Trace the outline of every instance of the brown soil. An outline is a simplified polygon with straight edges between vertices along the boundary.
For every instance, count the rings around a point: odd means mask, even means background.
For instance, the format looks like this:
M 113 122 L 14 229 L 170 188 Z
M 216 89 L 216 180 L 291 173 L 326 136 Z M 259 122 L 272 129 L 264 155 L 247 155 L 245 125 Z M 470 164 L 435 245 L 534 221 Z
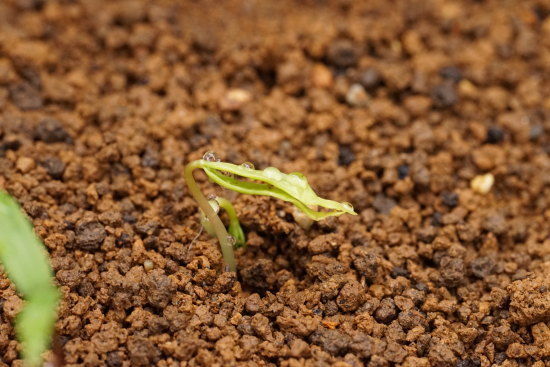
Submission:
M 5 0 L 0 3 L 0 187 L 15 196 L 32 219 L 51 256 L 56 277 L 64 295 L 56 332 L 67 366 L 370 366 L 549 366 L 550 349 L 550 6 L 546 0 L 484 1 L 246 1 L 156 2 L 134 1 Z M 317 223 L 307 232 L 295 223 L 290 205 L 270 198 L 233 197 L 249 239 L 249 248 L 238 251 L 239 275 L 224 273 L 217 242 L 204 234 L 191 246 L 199 227 L 196 205 L 189 196 L 182 175 L 184 165 L 209 150 L 213 150 L 225 161 L 304 172 L 320 195 L 352 203 L 360 214 Z M 12 325 L 21 301 L 4 276 L 0 280 L 0 365 L 21 366 Z M 496 179 L 490 193 L 481 196 L 470 188 L 470 180 L 489 171 Z M 206 193 L 224 193 L 201 177 Z

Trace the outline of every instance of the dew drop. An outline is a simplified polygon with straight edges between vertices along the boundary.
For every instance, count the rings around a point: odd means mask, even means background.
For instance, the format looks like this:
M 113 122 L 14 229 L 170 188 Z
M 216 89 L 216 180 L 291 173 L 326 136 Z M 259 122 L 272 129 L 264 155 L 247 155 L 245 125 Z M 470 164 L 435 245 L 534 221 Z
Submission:
M 240 165 L 243 167 L 243 168 L 252 170 L 256 168 L 255 167 L 253 163 L 249 162 L 245 162 Z
M 216 214 L 220 212 L 219 211 L 220 207 L 218 201 L 216 199 L 213 199 L 209 200 L 209 203 L 212 208 Z
M 228 235 L 227 237 L 227 241 L 231 246 L 235 246 L 236 242 L 236 240 L 232 235 Z
M 299 173 L 291 173 L 287 176 L 289 181 L 289 182 L 301 188 L 305 188 L 308 186 L 306 178 L 301 174 Z
M 213 151 L 207 151 L 203 156 L 203 160 L 210 162 L 219 162 L 220 160 L 217 156 Z
M 208 194 L 207 198 L 209 199 L 207 200 L 215 200 L 217 199 L 217 195 L 213 194 Z
M 342 206 L 348 211 L 354 211 L 354 208 L 352 204 L 348 202 L 342 202 Z
M 271 179 L 276 180 L 280 180 L 283 178 L 283 174 L 280 171 L 280 170 L 274 167 L 268 167 L 263 170 L 263 171 L 266 176 Z

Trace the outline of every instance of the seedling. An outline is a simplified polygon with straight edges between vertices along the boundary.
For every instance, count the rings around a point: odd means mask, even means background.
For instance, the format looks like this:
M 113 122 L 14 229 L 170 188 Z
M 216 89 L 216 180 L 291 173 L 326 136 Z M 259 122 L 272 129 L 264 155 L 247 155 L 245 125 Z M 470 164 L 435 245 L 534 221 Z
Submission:
M 201 211 L 203 225 L 208 232 L 218 238 L 226 267 L 231 271 L 236 271 L 236 265 L 234 255 L 234 246 L 244 241 L 244 235 L 233 207 L 229 201 L 222 198 L 218 198 L 208 201 L 201 192 L 192 174 L 195 169 L 202 169 L 210 180 L 228 189 L 244 194 L 269 196 L 290 202 L 310 218 L 317 221 L 332 216 L 337 216 L 345 213 L 356 215 L 351 204 L 324 199 L 316 195 L 303 174 L 297 172 L 285 174 L 275 167 L 268 167 L 263 170 L 256 170 L 250 162 L 238 165 L 222 162 L 211 152 L 207 152 L 202 159 L 191 162 L 185 167 L 184 176 L 190 192 L 197 202 Z M 224 226 L 217 213 L 217 206 L 224 208 L 230 218 L 229 233 Z M 318 207 L 327 209 L 327 211 L 316 211 Z
M 32 225 L 24 215 L 16 201 L 7 194 L 0 190 L 0 260 L 8 276 L 25 300 L 25 304 L 21 312 L 17 315 L 15 328 L 18 338 L 23 345 L 22 355 L 27 366 L 35 367 L 41 364 L 41 354 L 49 347 L 56 318 L 56 310 L 59 298 L 59 293 L 52 281 L 53 275 L 44 246 L 35 234 Z

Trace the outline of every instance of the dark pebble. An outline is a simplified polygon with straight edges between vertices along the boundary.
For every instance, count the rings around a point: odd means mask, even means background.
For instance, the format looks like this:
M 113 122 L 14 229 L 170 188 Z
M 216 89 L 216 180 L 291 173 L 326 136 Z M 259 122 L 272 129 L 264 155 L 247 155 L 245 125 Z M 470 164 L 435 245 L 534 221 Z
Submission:
M 215 138 L 219 138 L 223 136 L 224 132 L 224 125 L 222 121 L 218 116 L 214 115 L 209 115 L 204 121 L 204 122 L 199 125 L 199 132 L 205 137 L 209 140 Z
M 544 127 L 541 125 L 535 125 L 531 127 L 529 136 L 531 140 L 537 140 L 544 132 Z
M 143 167 L 156 168 L 159 166 L 159 154 L 157 151 L 150 149 L 146 149 L 146 150 L 141 159 L 141 163 Z
M 470 264 L 471 273 L 478 278 L 482 279 L 486 277 L 491 274 L 494 268 L 495 264 L 493 260 L 490 257 L 485 256 L 474 259 Z
M 447 256 L 442 258 L 440 265 L 440 271 L 444 284 L 448 287 L 455 287 L 462 283 L 464 276 L 464 264 L 462 259 L 458 258 L 452 258 Z
M 13 138 L 6 138 L 4 142 L 0 143 L 0 154 L 8 150 L 12 150 L 14 151 L 18 150 L 21 146 L 21 142 L 17 139 Z
M 432 216 L 431 221 L 431 225 L 435 226 L 436 227 L 440 227 L 442 224 L 442 214 L 439 212 L 435 212 Z
M 158 232 L 160 224 L 157 222 L 153 220 L 149 221 L 140 221 L 140 222 L 136 224 L 135 228 L 137 233 L 138 233 L 145 236 L 150 236 L 156 234 Z
M 79 224 L 76 228 L 76 244 L 78 248 L 83 250 L 90 251 L 98 250 L 101 246 L 107 234 L 104 227 L 101 223 L 97 222 L 89 222 L 87 223 Z
M 502 129 L 500 127 L 496 126 L 492 126 L 487 130 L 486 142 L 490 144 L 498 144 L 502 142 L 504 138 L 504 133 Z
M 464 359 L 457 362 L 456 367 L 479 367 L 481 364 L 479 360 L 478 359 L 474 359 L 468 358 L 466 359 Z
M 22 110 L 32 110 L 41 108 L 43 105 L 43 100 L 39 90 L 34 86 L 30 83 L 26 82 L 22 82 L 13 85 L 9 87 L 9 93 L 12 100 L 14 104 Z
M 106 364 L 109 367 L 121 367 L 123 362 L 126 358 L 121 351 L 112 351 L 107 353 Z
M 118 247 L 129 246 L 131 243 L 131 238 L 128 234 L 124 233 L 117 238 L 116 237 L 115 243 Z
M 454 66 L 449 66 L 441 68 L 439 72 L 440 76 L 455 83 L 458 83 L 463 77 L 462 72 L 458 67 Z
M 381 194 L 378 194 L 375 198 L 373 202 L 373 206 L 379 213 L 384 214 L 389 214 L 392 208 L 396 206 L 396 202 L 392 199 L 385 196 Z
M 394 266 L 391 272 L 391 276 L 394 278 L 399 277 L 397 276 L 407 277 L 405 278 L 409 277 L 410 274 L 407 269 L 404 268 L 399 266 Z
M 458 198 L 459 200 L 458 194 L 457 194 L 453 192 L 444 192 L 442 195 L 442 200 L 443 204 L 451 208 L 453 208 L 457 206 L 458 204 Z
M 380 303 L 380 305 L 375 312 L 374 316 L 377 321 L 381 323 L 388 324 L 392 321 L 397 317 L 397 310 L 393 299 L 389 298 L 384 298 Z
M 400 179 L 404 179 L 405 178 L 409 175 L 410 167 L 407 165 L 401 165 L 397 167 L 398 178 Z
M 341 355 L 345 354 L 350 347 L 351 339 L 349 336 L 338 330 L 322 329 L 322 328 L 311 335 L 311 342 L 320 346 L 324 350 L 334 356 Z
M 19 1 L 15 1 L 15 5 L 20 9 L 25 10 L 41 10 L 45 4 L 46 0 L 17 0 Z
M 495 354 L 495 358 L 494 360 L 495 364 L 499 365 L 503 363 L 507 358 L 507 357 L 506 353 L 502 352 Z
M 371 67 L 369 67 L 362 72 L 360 73 L 358 81 L 365 89 L 373 89 L 380 85 L 382 80 L 380 74 L 375 68 Z
M 356 50 L 356 46 L 349 40 L 345 39 L 339 39 L 341 40 L 336 40 L 329 46 L 328 53 L 328 60 L 333 64 L 339 67 L 345 68 L 352 66 L 356 64 L 358 60 L 358 55 Z
M 136 222 L 136 219 L 134 215 L 130 214 L 124 214 L 123 217 L 124 222 L 126 222 L 132 224 Z
M 415 287 L 417 290 L 422 291 L 424 292 L 428 290 L 428 289 L 427 285 L 423 284 L 425 283 L 419 282 L 417 283 L 416 283 Z
M 130 366 L 142 367 L 156 365 L 161 356 L 161 352 L 157 346 L 152 341 L 147 338 L 131 335 L 133 336 L 128 337 L 127 345 L 129 356 Z M 128 357 L 124 360 L 127 361 Z
M 371 281 L 377 277 L 380 265 L 379 266 L 380 261 L 378 257 L 375 253 L 371 252 L 358 251 L 358 253 L 354 255 L 353 263 L 359 274 L 363 276 L 367 279 Z
M 354 162 L 355 160 L 355 155 L 353 151 L 350 146 L 344 145 L 339 145 L 338 165 L 343 166 L 347 166 Z
M 433 88 L 431 94 L 432 98 L 437 106 L 442 107 L 450 107 L 458 102 L 458 97 L 455 88 L 454 84 L 451 82 L 445 82 L 438 85 Z
M 147 292 L 147 299 L 150 305 L 157 308 L 162 309 L 166 307 L 169 303 L 176 290 L 176 286 L 168 276 L 159 272 L 153 271 L 144 282 L 145 288 Z
M 50 157 L 44 159 L 41 164 L 45 169 L 48 174 L 54 179 L 61 179 L 63 175 L 65 169 L 65 165 L 59 158 L 55 157 Z
M 84 297 L 89 296 L 93 296 L 95 292 L 95 289 L 93 284 L 89 279 L 85 278 L 78 286 L 77 291 L 80 296 Z
M 67 143 L 71 142 L 71 138 L 59 120 L 52 118 L 44 118 L 37 126 L 35 132 L 35 138 L 44 142 L 47 143 L 68 142 Z

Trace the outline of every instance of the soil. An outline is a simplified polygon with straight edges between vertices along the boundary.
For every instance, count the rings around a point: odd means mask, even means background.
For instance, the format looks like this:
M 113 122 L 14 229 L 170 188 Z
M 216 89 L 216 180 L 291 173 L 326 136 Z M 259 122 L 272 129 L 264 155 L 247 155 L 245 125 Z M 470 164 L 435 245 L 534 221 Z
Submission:
M 543 0 L 480 1 L 201 1 L 7 0 L 0 2 L 0 187 L 17 197 L 49 251 L 56 279 L 62 291 L 56 342 L 68 366 L 313 366 L 356 367 L 417 366 L 426 367 L 549 366 L 550 358 L 550 4 Z M 204 233 L 193 242 L 200 228 L 197 207 L 187 191 L 182 175 L 185 163 L 214 150 L 222 160 L 303 172 L 321 196 L 352 203 L 360 215 L 324 220 L 305 230 L 296 223 L 291 205 L 272 199 L 230 194 L 198 177 L 205 192 L 232 198 L 248 236 L 248 248 L 237 251 L 238 275 L 223 272 L 218 243 Z M 12 325 L 21 301 L 4 275 L 0 279 L 0 366 L 22 366 Z M 493 174 L 495 183 L 484 196 L 469 186 L 476 175 Z

